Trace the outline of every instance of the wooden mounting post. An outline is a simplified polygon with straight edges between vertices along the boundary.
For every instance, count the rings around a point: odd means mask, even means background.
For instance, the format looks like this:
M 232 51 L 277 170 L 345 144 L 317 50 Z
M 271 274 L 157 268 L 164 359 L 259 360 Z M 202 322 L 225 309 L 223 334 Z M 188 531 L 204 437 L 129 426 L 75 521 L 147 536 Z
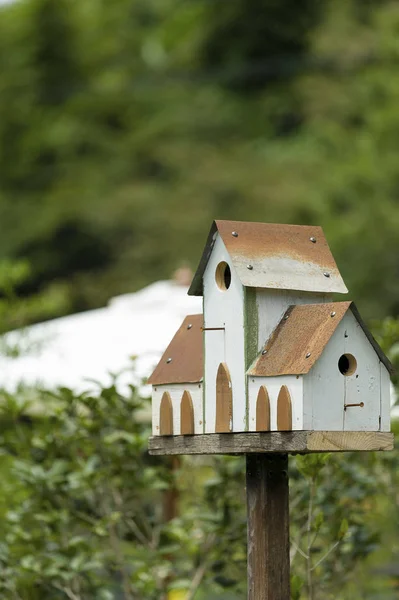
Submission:
M 288 454 L 246 454 L 246 463 L 247 510 L 248 562 L 248 600 L 290 600 L 289 515 Z
M 248 600 L 290 600 L 289 490 L 288 471 L 288 453 L 309 453 L 355 451 L 388 451 L 394 448 L 394 434 L 387 432 L 331 431 L 274 431 L 268 432 L 217 433 L 212 434 L 152 436 L 149 442 L 150 455 L 206 455 L 219 454 L 246 455 L 247 530 L 248 542 Z M 231 398 L 226 392 L 226 396 L 229 402 Z

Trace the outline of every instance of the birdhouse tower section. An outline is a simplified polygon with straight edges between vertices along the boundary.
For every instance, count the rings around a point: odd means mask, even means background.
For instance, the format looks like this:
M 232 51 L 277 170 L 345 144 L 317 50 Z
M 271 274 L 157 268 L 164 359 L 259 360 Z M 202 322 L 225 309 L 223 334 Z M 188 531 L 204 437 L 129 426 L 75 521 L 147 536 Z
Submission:
M 203 351 L 202 334 L 203 316 L 201 314 L 187 316 L 166 350 L 155 370 L 147 382 L 152 385 L 152 427 L 153 435 L 181 435 L 203 433 Z
M 205 372 L 204 400 L 205 412 L 205 432 L 210 433 L 217 432 L 239 432 L 248 429 L 248 398 L 246 371 L 280 320 L 285 311 L 291 304 L 329 301 L 332 292 L 347 292 L 321 228 L 317 227 L 224 221 L 215 221 L 212 225 L 204 251 L 189 291 L 190 295 L 203 295 L 204 324 Z M 218 411 L 231 415 L 230 421 L 217 418 Z M 224 389 L 224 385 L 229 386 L 229 395 L 224 394 L 222 400 L 218 390 Z M 226 383 L 221 386 L 221 379 Z
M 217 235 L 203 275 L 204 344 L 205 352 L 204 363 L 205 433 L 220 432 L 243 431 L 246 425 L 246 378 L 244 320 L 244 289 L 221 237 Z

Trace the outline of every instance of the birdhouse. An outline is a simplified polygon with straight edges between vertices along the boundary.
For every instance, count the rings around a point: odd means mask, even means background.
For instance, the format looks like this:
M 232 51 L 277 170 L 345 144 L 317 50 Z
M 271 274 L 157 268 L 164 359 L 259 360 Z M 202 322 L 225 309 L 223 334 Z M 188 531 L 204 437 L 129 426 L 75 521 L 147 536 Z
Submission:
M 152 387 L 153 436 L 274 431 L 340 431 L 387 432 L 390 428 L 390 363 L 364 323 L 353 302 L 332 302 L 332 294 L 347 294 L 346 289 L 321 227 L 226 221 L 215 221 L 211 228 L 202 257 L 188 293 L 203 296 L 203 315 L 188 316 L 174 337 L 149 380 Z

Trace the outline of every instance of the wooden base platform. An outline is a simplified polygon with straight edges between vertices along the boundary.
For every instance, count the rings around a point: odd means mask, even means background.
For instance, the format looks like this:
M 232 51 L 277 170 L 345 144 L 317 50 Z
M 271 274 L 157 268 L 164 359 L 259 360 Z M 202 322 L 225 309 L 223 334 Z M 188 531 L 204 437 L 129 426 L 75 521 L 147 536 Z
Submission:
M 289 432 L 233 433 L 168 436 L 152 436 L 149 441 L 149 454 L 154 455 L 187 455 L 267 453 L 308 453 L 358 451 L 388 451 L 394 448 L 394 434 L 387 432 L 295 431 Z

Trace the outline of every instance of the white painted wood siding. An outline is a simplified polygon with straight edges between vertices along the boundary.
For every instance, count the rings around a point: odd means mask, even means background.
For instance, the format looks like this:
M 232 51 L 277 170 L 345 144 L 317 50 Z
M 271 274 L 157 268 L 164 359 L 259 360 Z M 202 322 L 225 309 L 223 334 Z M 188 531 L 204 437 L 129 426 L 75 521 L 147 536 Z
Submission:
M 345 411 L 344 430 L 351 431 L 378 431 L 380 427 L 381 387 L 381 380 L 380 361 L 375 351 L 352 312 L 348 311 L 343 320 L 346 326 L 345 353 L 349 353 L 356 357 L 357 365 L 356 372 L 352 375 L 344 377 L 345 387 L 345 404 L 364 402 L 364 408 L 350 407 Z
M 323 303 L 332 301 L 330 297 L 324 294 L 308 292 L 301 292 L 289 290 L 266 289 L 256 288 L 256 297 L 258 312 L 258 352 L 263 347 L 273 331 L 290 305 Z
M 233 432 L 245 431 L 246 427 L 245 353 L 244 348 L 244 289 L 233 267 L 230 257 L 220 236 L 216 233 L 217 237 L 204 274 L 204 327 L 225 327 L 225 331 L 205 331 L 204 345 L 205 353 L 205 388 L 204 392 L 205 412 L 205 433 L 211 433 L 215 432 L 216 406 L 216 378 L 219 364 L 224 361 L 227 365 L 231 376 L 233 403 Z M 225 261 L 231 268 L 231 283 L 229 289 L 222 291 L 215 282 L 215 273 L 217 266 L 221 261 Z
M 345 351 L 344 339 L 345 329 L 345 317 L 338 326 L 324 351 L 309 373 L 304 376 L 304 428 L 310 430 L 342 431 L 344 426 L 345 378 L 338 370 L 338 360 Z M 306 347 L 303 352 L 307 352 Z
M 216 381 L 218 369 L 221 362 L 225 362 L 225 331 L 204 331 L 204 369 L 205 373 L 204 382 L 204 427 L 205 433 L 214 433 L 216 420 Z
M 203 384 L 191 383 L 185 384 L 171 384 L 154 386 L 152 390 L 152 434 L 155 436 L 159 434 L 160 403 L 164 392 L 169 392 L 172 400 L 173 412 L 173 435 L 181 435 L 180 418 L 180 405 L 183 393 L 186 389 L 190 393 L 192 398 L 194 411 L 194 433 L 197 434 L 203 433 Z
M 248 384 L 249 406 L 249 431 L 256 431 L 256 405 L 259 388 L 264 385 L 268 391 L 270 402 L 270 421 L 271 431 L 277 431 L 277 403 L 278 395 L 282 386 L 286 385 L 290 393 L 292 404 L 292 426 L 293 430 L 303 430 L 303 376 L 285 375 L 285 376 L 269 377 L 248 377 Z

